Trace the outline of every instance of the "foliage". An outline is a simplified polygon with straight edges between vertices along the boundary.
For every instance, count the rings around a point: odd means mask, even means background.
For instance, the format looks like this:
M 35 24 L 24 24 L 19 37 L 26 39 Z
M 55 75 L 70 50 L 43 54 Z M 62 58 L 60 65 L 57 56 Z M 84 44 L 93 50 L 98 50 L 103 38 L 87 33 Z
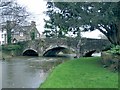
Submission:
M 118 73 L 114 73 L 109 71 L 110 70 L 103 69 L 99 64 L 101 63 L 98 63 L 100 59 L 99 57 L 91 57 L 89 58 L 82 58 L 68 61 L 68 62 L 63 63 L 58 66 L 56 66 L 52 72 L 50 74 L 46 80 L 40 87 L 40 90 L 41 90 L 41 88 L 118 88 Z
M 44 32 L 42 33 L 46 35 L 46 37 L 62 37 L 62 38 L 67 36 L 64 35 L 68 34 L 67 29 L 66 27 L 62 27 L 62 25 L 60 25 L 59 16 L 60 15 L 55 15 L 54 12 L 55 9 L 52 5 L 51 3 L 51 6 L 49 5 L 50 3 L 49 3 L 47 7 L 48 8 L 48 12 L 47 10 L 46 13 L 50 18 L 49 20 L 43 20 L 46 22 L 45 27 L 46 28 Z M 65 23 L 63 20 L 63 25 Z M 62 20 L 61 21 L 62 23 Z M 58 24 L 59 24 L 59 25 L 58 26 Z
M 120 45 L 116 45 L 118 46 L 114 46 L 109 50 L 106 52 L 110 53 L 120 55 Z
M 116 45 L 120 45 L 120 27 L 120 16 L 119 18 L 120 12 L 120 2 L 63 2 L 48 2 L 48 11 L 46 13 L 50 18 L 49 23 L 47 20 L 46 24 L 49 26 L 53 26 L 52 25 L 56 28 L 58 27 L 58 28 L 66 30 L 66 32 L 73 32 L 71 33 L 79 35 L 79 33 L 83 28 L 83 31 L 92 31 L 96 29 L 97 29 L 103 33 L 110 41 L 111 43 Z
M 21 49 L 20 45 L 3 45 L 2 48 L 4 50 L 12 51 L 13 50 L 20 50 Z
M 35 40 L 35 32 L 31 32 L 30 34 L 31 36 L 31 40 Z

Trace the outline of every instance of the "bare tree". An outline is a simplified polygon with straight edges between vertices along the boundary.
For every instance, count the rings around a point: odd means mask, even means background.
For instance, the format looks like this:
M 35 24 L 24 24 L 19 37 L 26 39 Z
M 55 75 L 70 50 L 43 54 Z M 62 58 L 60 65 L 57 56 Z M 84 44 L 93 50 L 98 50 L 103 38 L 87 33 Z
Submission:
M 5 28 L 7 32 L 7 43 L 10 44 L 11 42 L 11 31 L 16 25 L 25 24 L 23 23 L 27 22 L 27 17 L 31 14 L 27 12 L 25 7 L 24 7 L 20 5 L 14 0 L 15 1 L 11 0 L 1 0 L 0 3 L 0 15 L 1 21 L 0 19 L 1 26 L 5 26 L 2 28 Z
M 24 22 L 26 19 L 28 15 L 29 17 L 30 13 L 27 12 L 25 7 L 20 5 L 16 2 L 14 1 L 16 0 L 12 1 L 14 0 L 5 0 L 1 2 L 0 1 L 1 10 L 1 14 L 2 22 L 10 21 L 14 21 L 18 24 L 20 24 Z

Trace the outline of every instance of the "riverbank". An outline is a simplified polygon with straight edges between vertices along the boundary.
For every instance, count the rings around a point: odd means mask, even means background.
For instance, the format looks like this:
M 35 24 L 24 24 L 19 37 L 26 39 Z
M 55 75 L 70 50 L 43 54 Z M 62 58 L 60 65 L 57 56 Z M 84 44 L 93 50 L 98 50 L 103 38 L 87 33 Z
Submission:
M 0 52 L 0 60 L 3 60 L 4 57 L 4 59 L 8 59 L 12 58 L 12 56 L 8 54 L 4 53 L 1 51 Z
M 118 73 L 114 73 L 102 67 L 101 62 L 100 64 L 100 59 L 102 58 L 98 57 L 90 57 L 88 58 L 83 58 L 71 60 L 59 65 L 56 67 L 55 68 L 50 74 L 47 79 L 40 87 L 41 88 L 118 88 Z

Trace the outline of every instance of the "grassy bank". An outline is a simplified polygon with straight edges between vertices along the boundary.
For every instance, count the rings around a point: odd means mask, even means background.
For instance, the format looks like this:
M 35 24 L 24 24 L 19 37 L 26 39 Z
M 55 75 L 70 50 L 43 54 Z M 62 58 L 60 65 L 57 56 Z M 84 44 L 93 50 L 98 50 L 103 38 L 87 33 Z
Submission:
M 99 61 L 100 57 L 91 57 L 89 58 L 83 58 L 75 60 L 72 60 L 59 65 L 51 72 L 47 79 L 40 87 L 41 88 L 118 88 L 118 74 L 116 73 L 114 73 L 102 67 L 102 66 Z
M 13 57 L 9 54 L 5 53 L 4 53 L 1 51 L 0 52 L 0 59 L 1 61 L 4 57 L 4 59 L 9 59 Z

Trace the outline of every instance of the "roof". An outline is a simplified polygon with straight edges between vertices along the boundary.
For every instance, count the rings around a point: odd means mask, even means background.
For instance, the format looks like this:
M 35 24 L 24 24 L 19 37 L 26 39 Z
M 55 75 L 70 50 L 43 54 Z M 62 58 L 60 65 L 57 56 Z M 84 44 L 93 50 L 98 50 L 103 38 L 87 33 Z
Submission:
M 18 32 L 23 31 L 21 32 L 26 32 L 30 31 L 31 27 L 32 26 L 17 26 L 19 25 L 16 26 L 13 28 L 14 32 Z
M 34 22 L 32 22 L 33 24 L 27 26 L 23 26 L 17 25 L 11 30 L 13 34 L 19 34 L 17 33 L 22 32 L 26 33 L 30 32 L 35 25 Z M 6 25 L 0 25 L 0 30 L 2 30 L 2 28 Z M 39 33 L 37 29 L 38 28 L 35 29 L 37 33 Z
M 12 31 L 13 34 L 18 34 L 20 32 L 24 32 L 25 34 L 29 33 L 32 29 L 32 26 L 15 26 L 13 30 L 12 29 L 13 33 Z M 36 31 L 39 35 L 40 34 L 38 30 L 37 29 L 36 27 L 35 31 L 36 29 L 35 33 Z

